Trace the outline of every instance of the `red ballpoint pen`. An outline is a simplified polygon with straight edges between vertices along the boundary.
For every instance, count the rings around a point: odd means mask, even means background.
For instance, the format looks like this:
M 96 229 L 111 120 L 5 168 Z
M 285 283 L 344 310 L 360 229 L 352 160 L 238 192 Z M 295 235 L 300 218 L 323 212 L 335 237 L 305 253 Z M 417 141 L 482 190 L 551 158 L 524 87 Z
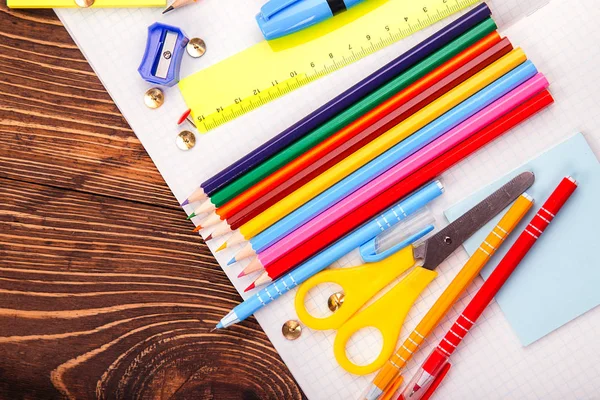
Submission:
M 398 398 L 398 400 L 425 400 L 430 397 L 446 375 L 450 367 L 449 358 L 465 336 L 474 325 L 478 318 L 541 235 L 577 187 L 576 181 L 570 177 L 565 177 L 537 213 L 471 301 L 442 340 L 429 356 Z

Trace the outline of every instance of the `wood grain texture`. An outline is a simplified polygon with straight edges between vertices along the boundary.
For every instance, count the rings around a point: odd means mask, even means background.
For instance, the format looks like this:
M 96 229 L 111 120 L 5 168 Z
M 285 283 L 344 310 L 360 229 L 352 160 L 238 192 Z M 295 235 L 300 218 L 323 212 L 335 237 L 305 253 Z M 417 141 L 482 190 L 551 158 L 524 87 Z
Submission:
M 7 9 L 5 5 L 0 5 L 0 90 L 2 97 L 0 104 L 0 174 L 4 177 L 94 193 L 179 209 L 178 204 L 147 154 L 97 77 L 52 10 L 19 11 Z
M 81 399 L 293 399 L 305 397 L 254 318 L 223 332 L 210 332 L 218 320 L 241 299 L 204 244 L 196 234 L 153 164 L 78 49 L 51 10 L 15 11 L 0 5 L 0 187 L 0 399 L 76 398 Z

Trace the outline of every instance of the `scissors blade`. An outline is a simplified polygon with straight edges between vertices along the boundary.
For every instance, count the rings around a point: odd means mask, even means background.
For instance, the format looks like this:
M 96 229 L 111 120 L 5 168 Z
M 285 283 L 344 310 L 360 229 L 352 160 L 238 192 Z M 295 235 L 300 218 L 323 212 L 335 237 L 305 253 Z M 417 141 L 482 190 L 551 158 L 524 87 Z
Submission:
M 433 270 L 460 246 L 471 236 L 507 207 L 534 183 L 535 178 L 533 172 L 523 172 L 514 178 L 439 232 L 413 250 L 415 259 L 423 260 L 423 268 Z

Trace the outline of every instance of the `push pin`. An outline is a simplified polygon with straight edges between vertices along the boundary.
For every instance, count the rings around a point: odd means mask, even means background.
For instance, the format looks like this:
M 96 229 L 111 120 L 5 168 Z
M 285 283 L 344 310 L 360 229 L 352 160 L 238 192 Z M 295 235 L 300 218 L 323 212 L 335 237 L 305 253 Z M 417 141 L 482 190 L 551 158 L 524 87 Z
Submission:
M 186 47 L 187 52 L 191 57 L 196 58 L 202 57 L 206 52 L 206 45 L 203 39 L 199 38 L 192 38 L 189 42 Z
M 75 0 L 75 3 L 78 7 L 83 8 L 87 8 L 93 6 L 93 5 L 95 1 L 93 0 Z
M 182 114 L 177 123 L 179 125 L 181 125 L 186 120 L 196 128 L 196 126 L 192 119 L 190 115 L 191 113 L 191 109 L 188 109 L 187 111 Z
M 333 294 L 328 298 L 327 304 L 330 311 L 333 312 L 337 311 L 343 304 L 344 303 L 345 295 L 343 292 L 337 292 Z
M 194 133 L 190 131 L 185 130 L 181 132 L 180 132 L 177 137 L 176 142 L 177 147 L 181 150 L 186 151 L 194 147 L 196 143 L 196 139 Z
M 289 320 L 283 324 L 282 329 L 282 333 L 284 337 L 288 340 L 294 340 L 298 339 L 301 335 L 302 331 L 302 327 L 298 321 L 294 320 Z
M 164 104 L 164 93 L 158 88 L 150 88 L 144 95 L 144 102 L 147 107 L 152 109 L 156 109 Z

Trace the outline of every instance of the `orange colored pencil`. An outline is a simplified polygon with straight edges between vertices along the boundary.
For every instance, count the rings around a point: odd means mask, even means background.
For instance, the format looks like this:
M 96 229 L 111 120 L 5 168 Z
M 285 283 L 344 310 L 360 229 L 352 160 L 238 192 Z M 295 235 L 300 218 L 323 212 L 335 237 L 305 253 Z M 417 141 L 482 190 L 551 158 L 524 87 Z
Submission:
M 493 32 L 395 95 L 374 109 L 321 143 L 223 205 L 216 210 L 219 220 L 215 215 L 207 222 L 211 225 L 230 218 L 248 208 L 252 207 L 253 214 L 257 214 L 271 205 L 303 184 L 306 179 L 298 179 L 298 175 L 306 171 L 312 172 L 306 178 L 313 178 L 314 172 L 328 169 L 332 161 L 338 158 L 331 155 L 337 153 L 345 157 L 347 152 L 355 150 L 351 140 L 369 127 L 439 81 L 501 41 L 498 32 Z M 281 190 L 281 195 L 275 195 L 273 191 Z M 269 200 L 262 202 L 262 197 Z M 293 181 L 293 187 L 288 183 Z M 258 202 L 262 203 L 257 207 Z

